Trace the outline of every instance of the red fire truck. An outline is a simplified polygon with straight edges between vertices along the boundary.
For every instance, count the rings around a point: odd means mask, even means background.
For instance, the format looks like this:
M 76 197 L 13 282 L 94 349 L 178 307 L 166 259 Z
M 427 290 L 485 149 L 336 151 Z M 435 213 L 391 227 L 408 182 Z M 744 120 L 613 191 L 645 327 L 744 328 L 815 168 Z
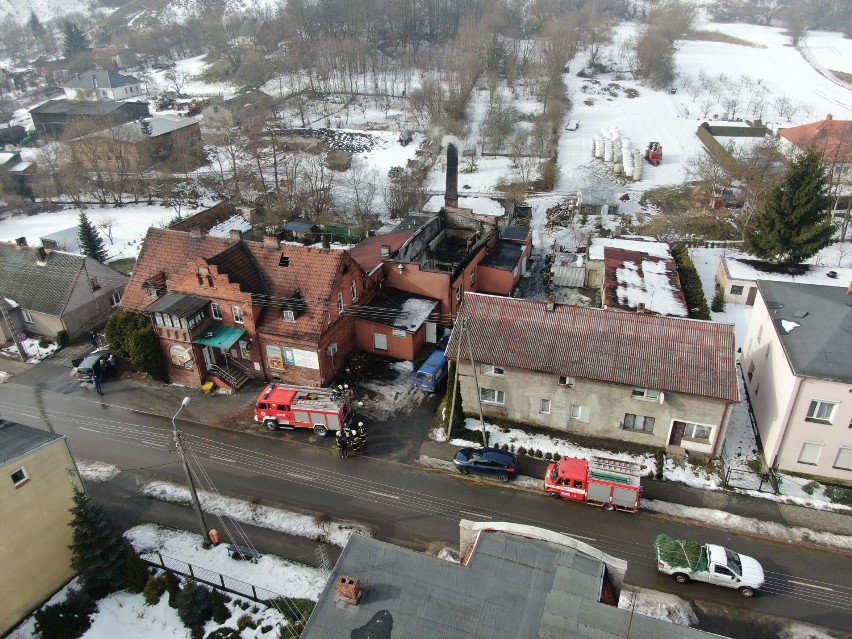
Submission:
M 260 394 L 257 401 L 254 420 L 274 431 L 283 428 L 312 428 L 316 435 L 323 437 L 342 428 L 349 428 L 353 419 L 351 407 L 351 392 L 347 389 L 302 387 L 276 384 L 269 384 Z
M 641 492 L 640 480 L 641 476 L 641 464 L 599 457 L 594 457 L 590 460 L 575 458 L 562 458 L 557 462 L 549 465 L 544 481 L 544 488 L 548 495 L 555 498 L 561 497 L 600 506 L 608 510 L 637 511 Z

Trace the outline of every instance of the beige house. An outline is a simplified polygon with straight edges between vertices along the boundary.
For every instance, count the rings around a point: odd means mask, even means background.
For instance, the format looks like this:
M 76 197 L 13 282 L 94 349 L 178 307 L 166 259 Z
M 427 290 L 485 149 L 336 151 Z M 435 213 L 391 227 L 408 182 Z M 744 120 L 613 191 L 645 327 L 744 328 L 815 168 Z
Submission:
M 42 604 L 74 576 L 69 545 L 72 541 L 71 516 L 69 509 L 73 506 L 73 491 L 83 489 L 75 463 L 70 453 L 65 437 L 0 419 L 0 540 L 0 564 L 6 577 L 0 581 L 0 635 L 4 634 Z
M 848 290 L 835 287 L 758 280 L 759 290 L 742 355 L 742 368 L 767 463 L 774 468 L 852 483 L 852 322 L 852 284 Z
M 575 433 L 708 456 L 719 455 L 728 425 L 731 406 L 739 401 L 733 325 L 567 305 L 466 292 L 447 351 L 448 358 L 459 361 L 459 379 L 465 413 L 475 414 L 480 400 L 484 415 Z

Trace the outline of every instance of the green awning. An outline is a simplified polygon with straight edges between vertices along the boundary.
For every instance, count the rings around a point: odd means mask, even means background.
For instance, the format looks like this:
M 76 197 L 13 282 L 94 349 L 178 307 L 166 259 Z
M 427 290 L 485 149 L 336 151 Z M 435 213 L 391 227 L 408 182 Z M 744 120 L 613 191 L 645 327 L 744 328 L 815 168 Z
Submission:
M 193 340 L 193 343 L 208 346 L 224 349 L 229 349 L 247 332 L 243 329 L 229 327 L 217 324 L 212 324 L 206 330 Z

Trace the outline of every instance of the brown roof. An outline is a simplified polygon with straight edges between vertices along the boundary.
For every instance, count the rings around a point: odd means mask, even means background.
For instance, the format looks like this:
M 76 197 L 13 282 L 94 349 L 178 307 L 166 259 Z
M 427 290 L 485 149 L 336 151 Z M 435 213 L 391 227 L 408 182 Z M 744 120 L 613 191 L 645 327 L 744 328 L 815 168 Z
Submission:
M 456 357 L 458 348 L 467 357 L 467 344 L 459 348 L 460 326 L 467 321 L 474 360 L 481 363 L 589 379 L 630 386 L 675 392 L 735 402 L 739 400 L 735 356 L 734 330 L 732 325 L 702 321 L 556 304 L 553 311 L 547 311 L 547 302 L 466 292 L 447 351 L 448 357 Z
M 169 229 L 180 231 L 190 231 L 193 226 L 198 226 L 204 234 L 218 224 L 229 219 L 238 213 L 236 209 L 229 201 L 223 201 L 211 207 L 170 225 Z
M 779 136 L 786 139 L 801 149 L 813 151 L 820 155 L 825 162 L 837 162 L 848 163 L 852 162 L 852 121 L 846 120 L 834 120 L 832 116 L 828 115 L 825 120 L 779 130 Z
M 664 315 L 688 317 L 688 307 L 681 285 L 675 261 L 636 250 L 604 246 L 604 257 L 603 303 L 607 307 L 634 311 L 639 310 L 634 302 L 643 298 L 646 311 Z M 637 281 L 631 281 L 631 277 L 635 277 Z M 662 279 L 656 275 L 662 275 Z
M 406 230 L 404 231 L 393 231 L 387 234 L 368 237 L 361 242 L 349 249 L 350 254 L 355 261 L 368 273 L 378 266 L 382 263 L 381 246 L 385 245 L 389 246 L 391 255 L 397 251 L 415 232 Z
M 334 282 L 346 268 L 358 268 L 356 263 L 342 250 L 316 248 L 297 245 L 283 245 L 270 250 L 260 242 L 242 240 L 237 244 L 228 238 L 206 236 L 194 237 L 189 233 L 152 227 L 148 231 L 130 281 L 121 303 L 123 309 L 141 310 L 151 303 L 143 283 L 161 281 L 160 272 L 164 273 L 167 288 L 171 279 L 189 264 L 199 259 L 215 265 L 245 292 L 251 293 L 254 302 L 268 308 L 282 308 L 296 291 L 300 292 L 306 304 L 306 311 L 293 323 L 284 321 L 281 313 L 271 312 L 263 313 L 257 331 L 285 335 L 297 339 L 316 342 L 326 325 L 326 313 L 331 301 Z M 286 260 L 287 267 L 281 265 Z

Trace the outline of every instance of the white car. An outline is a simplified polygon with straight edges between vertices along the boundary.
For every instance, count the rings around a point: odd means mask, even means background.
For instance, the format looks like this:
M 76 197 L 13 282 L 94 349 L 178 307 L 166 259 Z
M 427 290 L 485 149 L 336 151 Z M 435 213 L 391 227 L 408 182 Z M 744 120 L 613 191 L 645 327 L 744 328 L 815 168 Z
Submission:
M 565 127 L 565 130 L 574 131 L 578 129 L 580 122 L 579 120 L 569 120 Z

